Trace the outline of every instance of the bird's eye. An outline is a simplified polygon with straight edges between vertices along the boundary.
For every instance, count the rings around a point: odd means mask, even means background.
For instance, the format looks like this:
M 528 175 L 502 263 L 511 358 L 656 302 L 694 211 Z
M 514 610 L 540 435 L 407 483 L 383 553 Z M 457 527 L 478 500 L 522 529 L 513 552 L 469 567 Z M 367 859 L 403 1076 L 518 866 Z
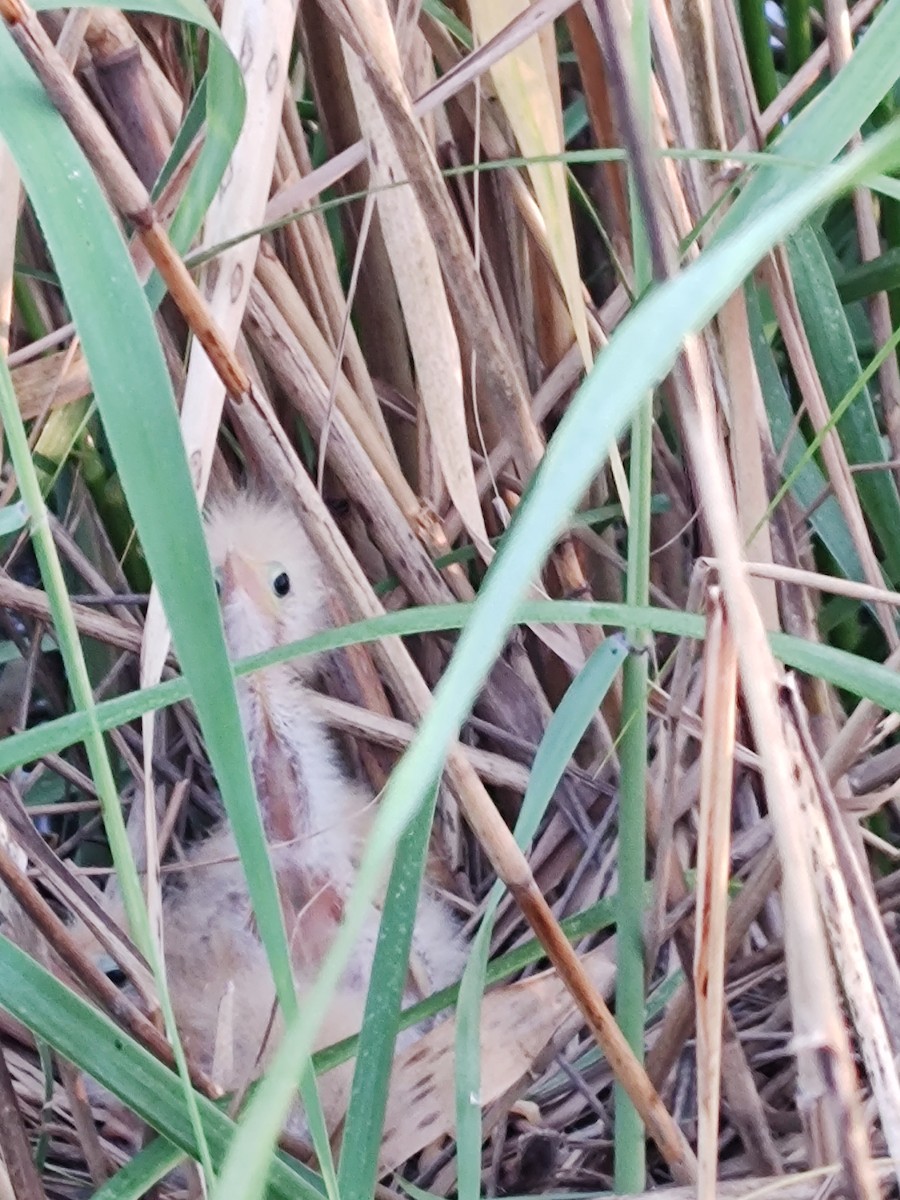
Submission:
M 278 598 L 283 598 L 289 593 L 291 585 L 288 574 L 281 569 L 274 577 L 272 581 L 272 588 Z
M 221 597 L 223 581 L 222 571 L 218 568 L 216 568 L 213 573 L 214 577 L 214 582 L 217 596 Z
M 117 988 L 121 988 L 127 983 L 127 977 L 125 973 L 110 955 L 104 954 L 97 960 L 97 965 L 100 969 Z

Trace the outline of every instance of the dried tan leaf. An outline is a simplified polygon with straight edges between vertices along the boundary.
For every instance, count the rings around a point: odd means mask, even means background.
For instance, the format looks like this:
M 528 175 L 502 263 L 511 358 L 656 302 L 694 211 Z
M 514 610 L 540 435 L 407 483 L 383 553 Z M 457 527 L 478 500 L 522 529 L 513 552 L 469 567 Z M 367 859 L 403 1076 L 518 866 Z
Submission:
M 575 1010 L 569 991 L 553 970 L 490 992 L 483 998 L 481 1020 L 481 1091 L 477 1102 L 485 1108 L 521 1079 Z M 438 1138 L 453 1132 L 455 1109 L 455 1021 L 450 1018 L 434 1028 L 396 1059 L 392 1076 L 380 1160 L 381 1171 L 391 1170 Z M 606 992 L 614 979 L 614 967 L 606 947 L 601 947 L 585 956 L 582 961 L 595 987 Z
M 773 562 L 773 555 L 768 519 L 761 520 L 768 509 L 769 499 L 763 472 L 763 458 L 760 451 L 760 417 L 765 411 L 751 343 L 744 294 L 740 289 L 723 306 L 719 316 L 719 329 L 731 403 L 729 413 L 731 434 L 729 445 L 734 474 L 737 509 L 748 557 L 761 562 Z M 781 627 L 775 585 L 755 579 L 750 582 L 767 629 L 778 631 Z
M 523 156 L 534 159 L 560 154 L 564 151 L 559 77 L 553 40 L 553 24 L 546 24 L 539 32 L 492 64 L 491 76 Z M 573 328 L 586 368 L 593 362 L 564 166 L 559 162 L 531 162 L 528 169 L 539 207 L 545 223 L 547 240 L 571 318 Z M 474 32 L 479 43 L 486 43 L 530 8 L 523 0 L 482 0 L 471 9 Z
M 354 52 L 344 43 L 345 58 L 360 121 L 368 143 L 372 186 L 377 189 L 377 207 L 415 365 L 417 385 L 448 492 L 470 535 L 486 547 L 488 540 L 476 486 L 466 422 L 460 350 L 444 285 L 438 255 L 417 196 L 411 188 L 390 186 L 405 176 L 405 170 L 386 119 Z M 390 66 L 398 87 L 403 87 L 402 68 L 387 7 L 375 0 L 368 0 L 365 13 L 369 37 L 379 42 L 381 67 Z
M 11 373 L 18 403 L 23 419 L 28 420 L 37 416 L 46 409 L 55 410 L 87 396 L 91 390 L 91 381 L 83 354 L 79 349 L 73 358 L 67 351 L 60 351 L 14 368 Z
M 900 1177 L 900 1082 L 892 1048 L 872 977 L 872 946 L 868 953 L 854 912 L 849 886 L 859 864 L 850 865 L 849 857 L 854 853 L 847 843 L 847 834 L 810 735 L 795 682 L 790 679 L 783 692 L 785 706 L 794 722 L 800 745 L 799 753 L 805 754 L 808 784 L 800 793 L 804 822 L 815 870 L 814 876 L 826 932 L 859 1040 L 860 1047 L 879 1112 L 886 1142 Z M 832 810 L 832 828 L 845 843 L 842 857 L 826 819 L 826 809 Z M 857 877 L 859 889 L 868 885 Z

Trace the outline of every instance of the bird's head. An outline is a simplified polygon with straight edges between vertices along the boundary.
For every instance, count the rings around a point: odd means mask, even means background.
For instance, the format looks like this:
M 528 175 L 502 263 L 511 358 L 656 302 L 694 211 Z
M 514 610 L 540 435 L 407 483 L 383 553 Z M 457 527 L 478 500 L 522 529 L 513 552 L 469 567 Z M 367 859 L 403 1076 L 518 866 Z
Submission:
M 235 659 L 258 653 L 313 635 L 324 627 L 324 588 L 320 562 L 298 518 L 285 504 L 246 491 L 209 507 L 205 521 L 207 544 L 219 594 L 229 651 Z

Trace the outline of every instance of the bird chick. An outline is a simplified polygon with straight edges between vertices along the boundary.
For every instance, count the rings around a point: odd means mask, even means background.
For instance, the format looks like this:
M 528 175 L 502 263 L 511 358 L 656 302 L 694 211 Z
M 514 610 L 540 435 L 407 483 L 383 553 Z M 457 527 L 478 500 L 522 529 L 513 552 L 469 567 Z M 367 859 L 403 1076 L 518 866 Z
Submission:
M 355 877 L 373 799 L 364 787 L 348 776 L 329 733 L 309 702 L 316 661 L 307 658 L 261 670 L 237 681 L 239 705 L 272 865 L 281 898 L 299 1003 L 312 984 L 337 932 Z M 190 1059 L 226 1091 L 243 1088 L 264 1069 L 280 1038 L 281 1022 L 266 954 L 258 938 L 245 878 L 232 832 L 224 821 L 206 838 L 190 847 L 175 882 L 166 886 L 163 902 L 165 969 L 176 1022 Z M 325 627 L 325 587 L 321 565 L 299 520 L 284 504 L 246 491 L 211 507 L 206 517 L 206 534 L 230 656 L 236 660 L 311 636 Z M 414 926 L 406 1005 L 459 979 L 466 951 L 453 915 L 426 878 Z M 371 907 L 316 1044 L 324 1047 L 359 1031 L 362 1019 L 380 921 L 380 902 Z M 337 1129 L 344 1114 L 353 1067 L 351 1060 L 320 1078 L 320 1095 L 329 1129 Z M 303 1137 L 306 1123 L 297 1107 L 288 1122 L 288 1132 Z M 422 1027 L 402 1033 L 397 1048 L 408 1047 Z
M 294 952 L 295 971 L 313 973 L 330 946 L 354 881 L 372 804 L 370 793 L 347 775 L 327 728 L 313 711 L 308 688 L 314 675 L 314 660 L 306 659 L 266 668 L 238 681 L 239 701 L 263 821 Z M 284 504 L 252 492 L 244 492 L 211 508 L 206 517 L 206 537 L 220 597 L 224 630 L 232 658 L 259 653 L 312 635 L 325 627 L 325 587 L 322 566 L 299 520 Z M 421 986 L 410 985 L 407 1002 L 455 981 L 463 970 L 464 950 L 454 917 L 426 882 L 413 932 L 413 960 Z M 378 932 L 379 908 L 374 906 L 342 985 L 365 997 Z

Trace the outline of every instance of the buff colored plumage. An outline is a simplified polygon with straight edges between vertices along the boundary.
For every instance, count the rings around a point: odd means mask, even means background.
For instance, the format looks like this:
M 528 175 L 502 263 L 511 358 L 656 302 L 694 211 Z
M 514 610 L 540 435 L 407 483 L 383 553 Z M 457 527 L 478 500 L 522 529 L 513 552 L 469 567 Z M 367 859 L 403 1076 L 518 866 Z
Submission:
M 308 659 L 270 668 L 238 681 L 239 702 L 264 826 L 285 915 L 300 1001 L 331 943 L 352 885 L 371 806 L 370 794 L 346 774 L 331 737 L 307 701 L 316 666 Z M 226 1088 L 238 1086 L 255 1076 L 277 1042 L 278 1024 L 271 1028 L 274 994 L 264 952 L 254 931 L 245 883 L 230 831 L 223 825 L 191 851 L 188 868 L 166 896 L 164 907 L 166 965 L 176 1016 L 189 1053 Z M 207 541 L 219 591 L 227 644 L 235 659 L 309 636 L 324 627 L 324 586 L 320 564 L 301 524 L 285 505 L 247 492 L 210 509 L 206 523 Z M 433 990 L 455 981 L 461 972 L 465 951 L 448 907 L 427 886 L 420 901 L 413 939 L 413 977 Z M 327 1044 L 359 1029 L 381 913 L 375 906 L 358 942 L 319 1042 Z M 326 1081 L 323 1099 L 331 1123 L 343 1114 L 347 1070 Z M 417 999 L 420 991 L 411 984 L 407 999 Z

